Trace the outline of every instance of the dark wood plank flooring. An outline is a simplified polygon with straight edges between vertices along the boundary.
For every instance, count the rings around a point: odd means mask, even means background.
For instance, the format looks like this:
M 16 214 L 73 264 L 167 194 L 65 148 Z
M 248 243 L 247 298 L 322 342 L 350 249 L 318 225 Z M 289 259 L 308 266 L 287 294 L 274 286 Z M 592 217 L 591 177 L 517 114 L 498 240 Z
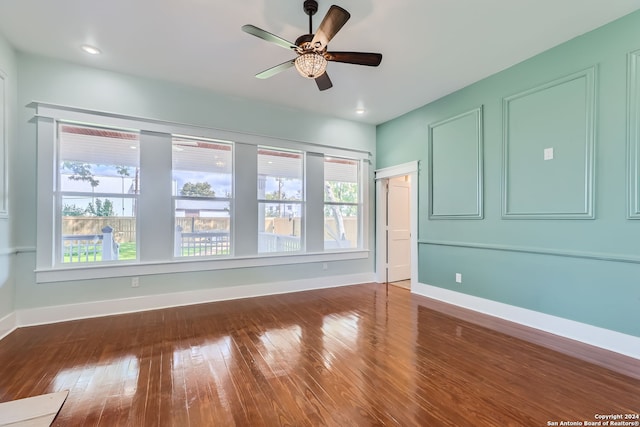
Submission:
M 347 287 L 189 306 L 18 329 L 0 342 L 0 402 L 63 390 L 71 391 L 54 424 L 58 426 L 350 426 L 547 426 L 560 421 L 597 421 L 596 414 L 640 414 L 640 381 L 430 308 L 424 298 L 394 286 L 367 284 Z

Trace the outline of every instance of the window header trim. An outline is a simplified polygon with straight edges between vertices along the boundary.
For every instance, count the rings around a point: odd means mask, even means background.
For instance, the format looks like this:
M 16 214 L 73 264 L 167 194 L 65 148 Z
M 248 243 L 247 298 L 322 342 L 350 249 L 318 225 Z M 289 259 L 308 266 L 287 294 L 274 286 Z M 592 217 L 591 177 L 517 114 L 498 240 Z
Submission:
M 203 138 L 241 143 L 258 146 L 273 146 L 297 151 L 320 152 L 325 155 L 351 158 L 371 162 L 372 153 L 366 150 L 339 148 L 319 143 L 292 140 L 243 132 L 190 124 L 186 124 L 149 118 L 138 117 L 43 102 L 33 101 L 28 106 L 36 109 L 35 118 L 48 118 L 54 120 L 96 126 L 96 117 L 100 117 L 100 126 L 118 128 L 124 131 L 130 130 L 163 133 L 178 136 L 188 135 L 192 138 Z

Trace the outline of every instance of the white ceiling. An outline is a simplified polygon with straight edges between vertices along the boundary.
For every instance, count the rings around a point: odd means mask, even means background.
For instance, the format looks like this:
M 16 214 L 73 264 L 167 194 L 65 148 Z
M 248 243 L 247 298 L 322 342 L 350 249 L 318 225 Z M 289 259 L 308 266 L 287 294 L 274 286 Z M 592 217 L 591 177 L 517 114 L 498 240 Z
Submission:
M 302 8 L 302 0 L 0 0 L 0 32 L 19 50 L 106 69 L 193 85 L 229 95 L 269 102 L 296 109 L 376 124 L 386 121 L 640 8 L 640 0 L 319 0 L 319 10 L 314 19 L 314 31 L 331 4 L 337 4 L 351 12 L 351 19 L 329 44 L 329 50 L 379 52 L 383 54 L 382 64 L 376 68 L 329 62 L 328 72 L 335 87 L 320 93 L 314 82 L 300 77 L 293 68 L 264 81 L 252 77 L 257 73 L 294 57 L 293 53 L 240 31 L 243 24 L 252 24 L 292 42 L 308 30 L 308 19 Z M 86 42 L 103 50 L 103 55 L 89 56 L 79 49 Z M 364 116 L 354 114 L 357 107 L 366 108 Z

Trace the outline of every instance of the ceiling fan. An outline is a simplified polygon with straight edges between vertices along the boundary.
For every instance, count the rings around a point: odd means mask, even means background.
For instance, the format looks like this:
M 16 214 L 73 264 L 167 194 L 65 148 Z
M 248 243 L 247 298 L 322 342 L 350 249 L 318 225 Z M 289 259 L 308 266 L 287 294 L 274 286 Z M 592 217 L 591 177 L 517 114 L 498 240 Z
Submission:
M 270 68 L 257 74 L 256 78 L 265 79 L 271 77 L 294 66 L 303 77 L 315 80 L 319 90 L 323 91 L 333 87 L 332 83 L 326 71 L 327 62 L 329 61 L 371 66 L 378 66 L 382 59 L 382 54 L 378 53 L 352 52 L 328 52 L 327 47 L 329 42 L 351 17 L 348 11 L 333 4 L 328 11 L 315 34 L 312 33 L 312 16 L 318 11 L 318 4 L 316 0 L 305 0 L 303 6 L 304 11 L 309 17 L 309 33 L 301 35 L 294 44 L 280 37 L 252 25 L 243 25 L 242 30 L 247 33 L 297 53 L 298 57 Z

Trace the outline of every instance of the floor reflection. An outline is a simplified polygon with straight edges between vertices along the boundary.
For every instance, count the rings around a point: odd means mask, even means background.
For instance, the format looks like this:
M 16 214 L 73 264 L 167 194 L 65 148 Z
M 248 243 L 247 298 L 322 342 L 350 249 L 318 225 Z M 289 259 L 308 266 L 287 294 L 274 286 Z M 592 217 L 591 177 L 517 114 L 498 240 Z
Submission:
M 77 411 L 86 413 L 83 423 L 91 424 L 92 420 L 97 421 L 105 408 L 116 406 L 124 410 L 131 408 L 139 388 L 145 389 L 147 384 L 139 384 L 140 378 L 140 364 L 137 356 L 129 355 L 110 357 L 105 360 L 61 369 L 55 375 L 47 392 L 67 390 L 71 391 L 63 407 L 68 411 Z
M 113 386 L 109 393 L 117 394 L 124 397 L 130 397 L 134 395 L 137 389 L 137 383 L 139 375 L 139 365 L 138 358 L 132 355 L 127 355 L 114 361 L 108 361 L 104 363 L 90 364 L 80 367 L 75 367 L 59 371 L 53 379 L 52 390 L 64 390 L 79 386 L 83 388 L 86 393 L 95 393 L 104 391 L 105 386 Z
M 322 337 L 322 352 L 325 368 L 330 369 L 333 363 L 339 358 L 345 358 L 349 357 L 351 352 L 357 351 L 357 343 L 359 331 L 359 317 L 353 313 L 348 313 L 344 314 L 335 314 L 324 316 L 320 333 Z
M 268 369 L 263 369 L 263 373 L 266 377 L 287 375 L 293 371 L 298 362 L 300 353 L 302 334 L 302 328 L 298 325 L 294 325 L 284 328 L 269 329 L 260 336 L 260 341 L 261 347 L 259 351 Z M 281 362 L 286 359 L 286 363 Z

